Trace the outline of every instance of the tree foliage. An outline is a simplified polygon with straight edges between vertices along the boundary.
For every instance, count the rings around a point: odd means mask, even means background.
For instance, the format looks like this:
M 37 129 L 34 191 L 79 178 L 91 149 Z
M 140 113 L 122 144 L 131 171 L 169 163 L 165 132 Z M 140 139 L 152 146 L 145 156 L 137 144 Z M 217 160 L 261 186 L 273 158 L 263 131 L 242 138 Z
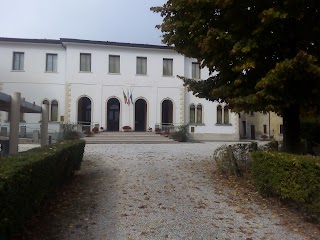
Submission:
M 199 81 L 182 77 L 186 86 L 197 96 L 213 101 L 226 101 L 234 111 L 273 111 L 284 117 L 284 135 L 285 146 L 291 145 L 290 152 L 299 141 L 299 117 L 301 110 L 316 112 L 320 110 L 320 65 L 319 61 L 320 49 L 320 0 L 277 0 L 263 1 L 241 0 L 169 0 L 162 6 L 150 8 L 155 12 L 160 13 L 163 18 L 163 23 L 157 27 L 161 29 L 164 43 L 174 46 L 175 50 L 189 57 L 197 58 L 202 67 L 208 67 L 212 76 L 203 81 Z M 288 139 L 288 132 L 292 132 L 295 128 L 296 134 Z

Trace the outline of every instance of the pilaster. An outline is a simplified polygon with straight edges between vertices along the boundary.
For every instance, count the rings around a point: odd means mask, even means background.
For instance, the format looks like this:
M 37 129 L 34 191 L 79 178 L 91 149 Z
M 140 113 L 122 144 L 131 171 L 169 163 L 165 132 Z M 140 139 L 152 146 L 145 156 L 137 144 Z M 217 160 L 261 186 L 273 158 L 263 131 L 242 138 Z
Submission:
M 65 112 L 64 123 L 70 123 L 71 107 L 71 84 L 67 83 L 65 86 Z
M 180 122 L 183 126 L 185 123 L 184 115 L 185 109 L 185 88 L 181 88 L 180 91 Z

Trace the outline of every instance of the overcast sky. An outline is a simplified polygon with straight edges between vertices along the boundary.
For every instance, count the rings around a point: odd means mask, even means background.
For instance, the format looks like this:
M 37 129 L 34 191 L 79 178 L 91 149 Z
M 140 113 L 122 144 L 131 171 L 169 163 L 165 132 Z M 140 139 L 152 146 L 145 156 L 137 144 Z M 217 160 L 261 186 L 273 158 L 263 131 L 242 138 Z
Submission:
M 156 6 L 161 5 L 167 1 L 164 0 L 0 0 L 0 37 L 29 38 L 45 38 L 49 39 L 72 38 L 92 40 L 155 44 L 161 44 L 161 32 L 154 27 L 162 21 L 161 17 L 149 10 L 151 6 Z

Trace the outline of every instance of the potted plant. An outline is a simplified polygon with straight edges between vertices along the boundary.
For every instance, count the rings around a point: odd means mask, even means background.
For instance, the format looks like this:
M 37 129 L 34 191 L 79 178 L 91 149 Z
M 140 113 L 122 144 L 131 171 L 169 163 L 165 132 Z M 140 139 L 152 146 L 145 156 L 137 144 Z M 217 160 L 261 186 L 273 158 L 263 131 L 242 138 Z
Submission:
M 165 137 L 168 137 L 171 133 L 167 131 L 162 133 Z
M 124 132 L 129 132 L 133 129 L 129 126 L 123 126 L 122 128 Z
M 99 131 L 98 127 L 94 127 L 92 130 L 93 133 L 98 133 Z
M 162 130 L 159 128 L 155 128 L 155 133 L 157 134 L 161 134 Z

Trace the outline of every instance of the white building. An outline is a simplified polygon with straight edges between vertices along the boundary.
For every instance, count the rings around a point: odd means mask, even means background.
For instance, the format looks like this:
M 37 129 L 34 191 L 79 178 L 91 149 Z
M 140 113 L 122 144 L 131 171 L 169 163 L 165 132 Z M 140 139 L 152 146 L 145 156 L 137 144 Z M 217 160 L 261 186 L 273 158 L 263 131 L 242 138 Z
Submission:
M 196 97 L 184 87 L 182 81 L 176 75 L 192 78 L 207 79 L 209 73 L 207 69 L 200 69 L 195 59 L 188 58 L 174 51 L 171 47 L 154 45 L 109 42 L 72 39 L 49 40 L 45 39 L 32 39 L 0 38 L 0 91 L 9 94 L 13 92 L 21 92 L 23 97 L 38 104 L 47 103 L 50 107 L 50 128 L 58 131 L 60 123 L 79 123 L 92 126 L 98 125 L 108 131 L 121 131 L 123 126 L 130 126 L 136 131 L 145 131 L 151 128 L 167 126 L 188 125 L 189 132 L 198 140 L 239 140 L 239 118 L 237 114 L 231 113 L 226 105 L 208 101 Z M 39 116 L 25 114 L 21 119 L 21 124 L 31 128 L 42 123 Z M 0 121 L 1 127 L 7 127 L 9 115 L 0 111 Z M 124 94 L 128 100 L 126 104 Z

